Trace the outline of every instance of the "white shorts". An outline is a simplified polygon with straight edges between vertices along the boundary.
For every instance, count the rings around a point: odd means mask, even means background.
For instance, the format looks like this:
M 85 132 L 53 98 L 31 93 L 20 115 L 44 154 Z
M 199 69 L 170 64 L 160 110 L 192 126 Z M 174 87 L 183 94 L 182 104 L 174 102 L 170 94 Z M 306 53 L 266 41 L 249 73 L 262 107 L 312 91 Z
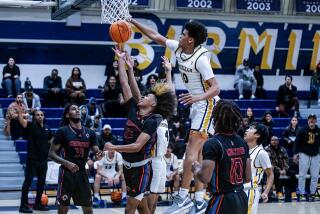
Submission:
M 153 157 L 151 163 L 152 161 L 152 178 L 150 186 L 150 192 L 153 193 L 161 193 L 165 192 L 166 174 L 166 163 L 163 157 Z
M 213 135 L 214 134 L 213 113 L 213 109 L 216 103 L 220 98 L 217 95 L 215 98 L 209 99 L 205 101 L 200 101 L 196 103 L 192 104 L 192 106 L 190 112 L 191 126 L 191 130 L 202 132 Z
M 248 214 L 257 214 L 258 206 L 260 197 L 260 193 L 259 189 L 248 189 L 250 190 L 245 190 L 246 193 L 248 197 Z

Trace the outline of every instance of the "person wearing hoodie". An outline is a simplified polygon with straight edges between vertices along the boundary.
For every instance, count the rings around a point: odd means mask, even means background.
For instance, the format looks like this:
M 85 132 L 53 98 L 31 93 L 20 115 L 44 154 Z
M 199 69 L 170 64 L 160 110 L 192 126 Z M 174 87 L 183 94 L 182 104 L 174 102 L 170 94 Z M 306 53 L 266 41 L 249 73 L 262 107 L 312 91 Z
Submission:
M 97 101 L 95 97 L 90 97 L 87 105 L 86 105 L 88 110 L 88 114 L 91 118 L 93 120 L 95 116 L 99 114 L 97 106 Z
M 85 96 L 86 89 L 86 85 L 84 79 L 81 78 L 81 72 L 79 68 L 78 67 L 74 67 L 72 70 L 71 76 L 69 78 L 66 83 L 66 92 L 69 98 L 70 98 L 70 102 L 73 104 L 82 105 L 85 103 L 86 95 Z
M 267 127 L 268 129 L 268 133 L 269 133 L 268 137 L 266 141 L 264 141 L 263 147 L 267 146 L 267 144 L 269 144 L 271 137 L 272 135 L 273 137 L 273 125 L 274 123 L 272 119 L 272 113 L 270 111 L 266 111 L 264 114 L 263 119 L 262 117 L 261 123 Z
M 82 105 L 81 107 L 80 105 L 81 119 L 81 124 L 86 127 L 89 128 L 91 128 L 93 124 L 91 118 L 88 114 L 88 110 L 86 105 Z

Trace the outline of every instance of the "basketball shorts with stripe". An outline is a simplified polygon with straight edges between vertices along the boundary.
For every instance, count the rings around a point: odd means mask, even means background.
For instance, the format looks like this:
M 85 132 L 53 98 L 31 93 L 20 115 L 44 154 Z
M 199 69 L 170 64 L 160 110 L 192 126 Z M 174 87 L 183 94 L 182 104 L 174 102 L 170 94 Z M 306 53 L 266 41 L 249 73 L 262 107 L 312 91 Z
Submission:
M 244 191 L 240 191 L 238 192 L 229 192 L 224 194 L 220 194 L 212 197 L 209 202 L 207 207 L 206 214 L 246 214 L 248 210 L 248 199 L 245 192 Z
M 127 195 L 131 197 L 135 197 L 141 194 L 146 192 L 150 181 L 151 163 L 149 162 L 143 166 L 139 167 L 137 167 L 127 168 L 124 164 L 123 169 L 124 175 L 126 183 L 127 189 Z
M 213 109 L 215 104 L 215 100 L 214 99 L 210 99 L 205 101 L 200 101 L 192 105 L 190 112 L 191 126 L 191 130 L 213 135 L 214 134 L 213 113 Z
M 248 214 L 257 214 L 258 206 L 260 198 L 260 191 L 257 187 L 256 189 L 253 188 L 246 190 L 246 192 L 248 199 Z

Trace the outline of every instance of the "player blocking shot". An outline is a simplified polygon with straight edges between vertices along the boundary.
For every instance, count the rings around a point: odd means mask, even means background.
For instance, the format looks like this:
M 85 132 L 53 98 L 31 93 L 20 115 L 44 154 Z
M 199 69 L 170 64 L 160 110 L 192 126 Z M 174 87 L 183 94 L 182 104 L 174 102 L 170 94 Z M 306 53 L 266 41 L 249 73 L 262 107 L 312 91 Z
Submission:
M 201 45 L 207 38 L 207 31 L 204 25 L 196 21 L 191 21 L 186 23 L 179 41 L 171 40 L 166 38 L 157 32 L 133 19 L 131 19 L 131 23 L 136 26 L 139 30 L 152 40 L 163 46 L 170 48 L 175 54 L 183 81 L 189 93 L 179 95 L 179 101 L 185 105 L 192 105 L 190 114 L 191 120 L 191 129 L 189 135 L 189 141 L 186 150 L 186 158 L 183 165 L 183 176 L 179 194 L 174 199 L 172 207 L 169 208 L 166 213 L 170 213 L 174 214 L 194 207 L 196 213 L 203 213 L 207 205 L 203 198 L 204 194 L 203 184 L 196 178 L 195 181 L 195 205 L 188 196 L 191 181 L 193 176 L 191 168 L 192 162 L 197 161 L 201 162 L 202 156 L 202 148 L 204 143 L 207 139 L 209 134 L 214 134 L 212 112 L 216 101 L 219 99 L 218 95 L 220 91 L 217 81 L 213 73 L 208 55 L 208 50 Z
M 210 201 L 205 213 L 216 214 L 243 214 L 247 213 L 248 207 L 247 197 L 243 189 L 243 184 L 250 181 L 251 168 L 250 167 L 251 162 L 249 154 L 249 149 L 245 141 L 240 136 L 236 134 L 241 122 L 241 111 L 236 105 L 236 104 L 230 101 L 220 100 L 214 109 L 215 127 L 216 134 L 206 142 L 203 149 L 203 163 L 193 162 L 193 170 L 195 177 L 203 182 L 208 184 L 211 195 Z

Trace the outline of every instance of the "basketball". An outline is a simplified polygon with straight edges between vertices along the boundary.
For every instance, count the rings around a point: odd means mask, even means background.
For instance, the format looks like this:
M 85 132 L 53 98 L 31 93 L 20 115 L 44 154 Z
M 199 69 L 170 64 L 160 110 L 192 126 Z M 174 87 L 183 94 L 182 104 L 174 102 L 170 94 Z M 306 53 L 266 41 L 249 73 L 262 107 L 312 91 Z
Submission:
M 47 206 L 48 204 L 48 196 L 46 194 L 42 194 L 41 200 L 41 204 L 44 206 Z
M 109 34 L 111 38 L 114 42 L 121 43 L 123 43 L 129 40 L 131 36 L 132 32 L 131 27 L 129 23 L 125 21 L 121 21 L 122 20 L 112 23 L 109 29 Z
M 122 197 L 122 193 L 118 191 L 115 191 L 111 193 L 111 199 L 113 203 L 118 204 L 121 202 Z

